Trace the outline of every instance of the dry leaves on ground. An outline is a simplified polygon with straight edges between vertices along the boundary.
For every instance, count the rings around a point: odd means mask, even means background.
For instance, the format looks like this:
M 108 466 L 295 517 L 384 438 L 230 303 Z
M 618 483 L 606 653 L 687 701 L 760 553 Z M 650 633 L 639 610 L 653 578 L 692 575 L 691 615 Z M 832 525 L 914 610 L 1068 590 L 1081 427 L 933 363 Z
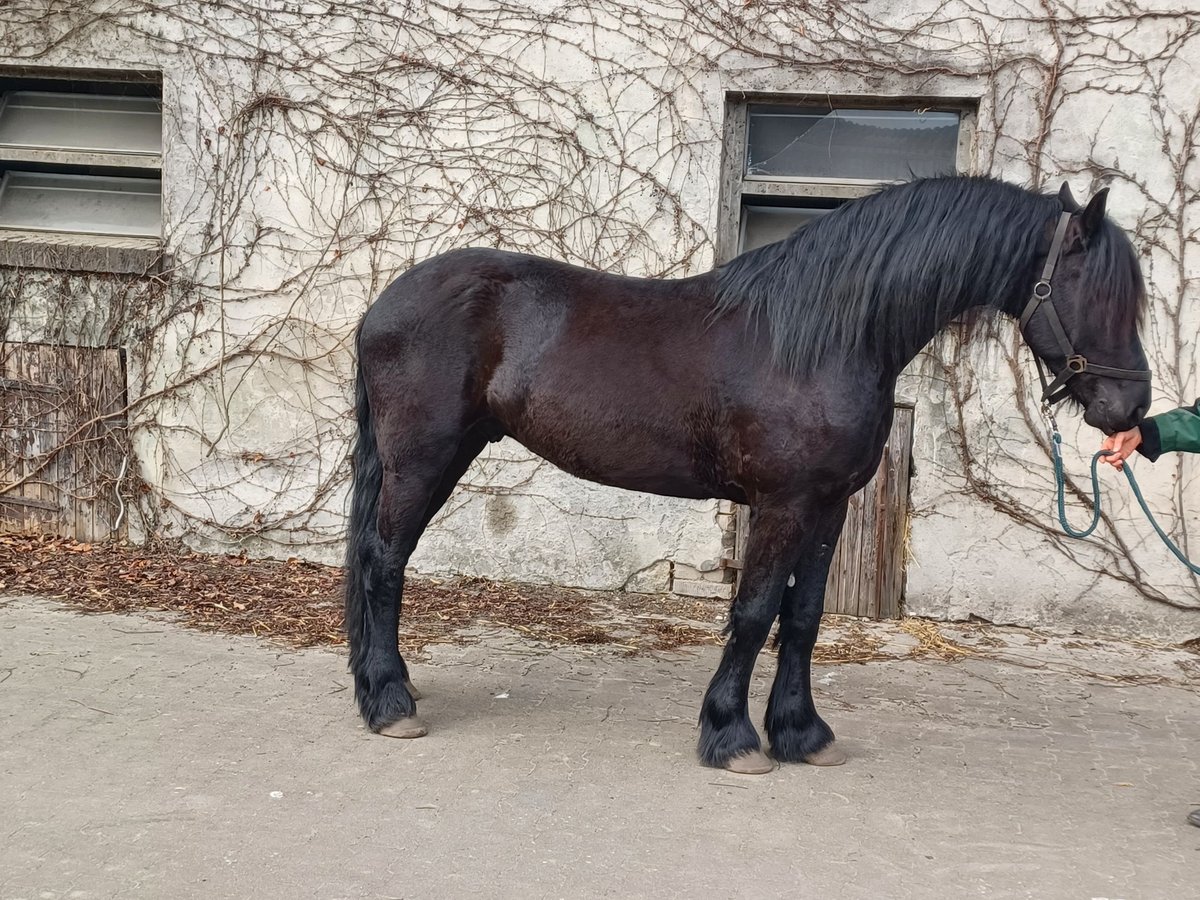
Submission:
M 180 616 L 184 624 L 204 630 L 256 635 L 298 647 L 343 644 L 342 568 L 291 559 L 285 561 L 199 554 L 179 547 L 90 544 L 46 536 L 0 535 L 0 594 L 37 594 L 55 598 L 85 612 L 166 611 Z M 464 639 L 460 632 L 474 624 L 488 624 L 512 629 L 533 639 L 552 643 L 613 644 L 631 651 L 668 650 L 688 645 L 719 643 L 724 604 L 680 598 L 599 593 L 462 578 L 442 580 L 410 577 L 406 581 L 401 639 L 404 651 L 418 651 L 433 642 Z
M 202 630 L 252 635 L 297 647 L 344 645 L 341 568 L 292 559 L 285 561 L 198 553 L 172 545 L 139 546 L 83 543 L 58 537 L 0 534 L 0 594 L 35 594 L 54 598 L 84 612 L 109 613 L 160 611 L 177 615 L 183 624 Z M 500 583 L 477 578 L 436 579 L 408 577 L 405 588 L 400 647 L 407 653 L 420 652 L 429 644 L 474 640 L 467 630 L 474 625 L 503 627 L 544 643 L 613 646 L 631 654 L 722 643 L 728 603 L 671 596 L 591 592 L 553 587 Z M 887 651 L 883 638 L 853 619 L 842 619 L 836 640 L 817 643 L 812 660 L 818 664 L 857 663 L 929 655 L 959 659 L 972 651 L 945 640 L 932 623 L 915 623 L 910 631 L 919 643 L 905 655 Z

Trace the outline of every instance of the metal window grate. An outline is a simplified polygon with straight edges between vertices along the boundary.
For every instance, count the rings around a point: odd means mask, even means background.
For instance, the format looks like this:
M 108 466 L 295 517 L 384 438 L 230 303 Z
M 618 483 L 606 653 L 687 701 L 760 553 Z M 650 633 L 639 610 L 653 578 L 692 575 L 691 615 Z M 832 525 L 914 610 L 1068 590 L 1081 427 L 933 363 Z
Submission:
M 0 228 L 45 231 L 65 231 L 91 234 L 152 237 L 161 236 L 161 180 L 152 179 L 9 171 L 0 182 Z
M 30 91 L 16 91 L 0 97 L 0 147 L 15 150 L 65 150 L 83 152 L 120 154 L 160 154 L 162 147 L 161 126 L 162 120 L 160 100 L 150 97 L 76 94 Z

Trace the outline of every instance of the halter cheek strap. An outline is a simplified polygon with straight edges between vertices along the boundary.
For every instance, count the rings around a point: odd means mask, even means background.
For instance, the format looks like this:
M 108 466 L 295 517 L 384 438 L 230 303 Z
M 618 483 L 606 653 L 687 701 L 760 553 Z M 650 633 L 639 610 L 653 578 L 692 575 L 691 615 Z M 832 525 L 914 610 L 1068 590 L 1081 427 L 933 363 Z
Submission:
M 1048 302 L 1052 294 L 1051 280 L 1059 259 L 1071 213 L 1064 211 L 1059 217 L 1041 277 L 1033 288 L 1032 294 L 1020 318 L 1020 328 L 1023 334 L 1028 323 L 1040 307 L 1045 309 L 1048 323 L 1065 359 L 1065 366 L 1048 382 L 1041 358 L 1034 352 L 1038 373 L 1043 389 L 1041 400 L 1045 404 L 1056 404 L 1068 395 L 1067 382 L 1076 375 L 1086 372 L 1094 375 L 1132 380 L 1151 381 L 1150 370 L 1124 369 L 1092 364 L 1081 354 L 1076 353 L 1053 304 Z

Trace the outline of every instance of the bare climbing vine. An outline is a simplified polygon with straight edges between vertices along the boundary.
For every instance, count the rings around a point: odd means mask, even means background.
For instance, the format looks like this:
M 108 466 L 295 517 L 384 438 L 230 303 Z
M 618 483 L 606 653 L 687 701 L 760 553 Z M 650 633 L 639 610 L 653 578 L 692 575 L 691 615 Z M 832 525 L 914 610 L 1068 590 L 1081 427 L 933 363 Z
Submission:
M 695 273 L 713 263 L 725 91 L 978 97 L 975 170 L 1050 189 L 1068 178 L 1077 193 L 1112 185 L 1111 213 L 1136 237 L 1153 298 L 1145 335 L 1160 396 L 1189 400 L 1197 389 L 1194 293 L 1199 272 L 1196 66 L 1200 66 L 1200 11 L 1165 11 L 1131 2 L 932 0 L 909 5 L 817 0 L 359 0 L 218 0 L 0 1 L 0 55 L 8 65 L 154 69 L 164 73 L 165 272 L 147 279 L 0 268 L 0 326 L 8 339 L 129 347 L 129 437 L 136 470 L 124 488 L 138 534 L 184 537 L 197 544 L 301 545 L 333 558 L 343 528 L 352 327 L 369 302 L 397 272 L 440 251 L 472 243 L 528 251 L 596 268 L 665 277 Z M 1090 550 L 1058 538 L 1049 522 L 1047 449 L 1028 378 L 1029 359 L 1013 329 L 997 325 L 1002 344 L 988 351 L 952 342 L 922 359 L 917 426 L 939 434 L 932 456 L 940 489 L 917 487 L 917 516 L 935 516 L 948 500 L 981 504 L 1055 544 L 1059 556 L 1093 579 L 1124 583 L 1149 600 L 1194 607 L 1197 586 L 1153 566 L 1147 530 L 1120 511 Z M 465 491 L 550 497 L 537 459 L 499 455 L 480 460 Z M 1195 463 L 1170 459 L 1154 493 L 1175 535 L 1187 540 L 1187 497 L 1196 508 Z M 1089 456 L 1096 436 L 1079 434 L 1078 451 Z M 584 528 L 593 518 L 571 507 Z

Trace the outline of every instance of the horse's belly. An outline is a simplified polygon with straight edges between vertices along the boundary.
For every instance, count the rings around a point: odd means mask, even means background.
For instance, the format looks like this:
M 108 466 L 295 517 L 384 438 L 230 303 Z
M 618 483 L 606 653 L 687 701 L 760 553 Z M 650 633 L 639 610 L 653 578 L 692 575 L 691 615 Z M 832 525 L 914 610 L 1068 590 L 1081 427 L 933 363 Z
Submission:
M 619 488 L 667 496 L 700 499 L 726 495 L 726 491 L 697 472 L 693 451 L 678 436 L 664 440 L 663 436 L 613 428 L 583 427 L 577 422 L 565 431 L 537 426 L 512 429 L 511 435 L 525 447 L 564 471 L 589 481 Z

